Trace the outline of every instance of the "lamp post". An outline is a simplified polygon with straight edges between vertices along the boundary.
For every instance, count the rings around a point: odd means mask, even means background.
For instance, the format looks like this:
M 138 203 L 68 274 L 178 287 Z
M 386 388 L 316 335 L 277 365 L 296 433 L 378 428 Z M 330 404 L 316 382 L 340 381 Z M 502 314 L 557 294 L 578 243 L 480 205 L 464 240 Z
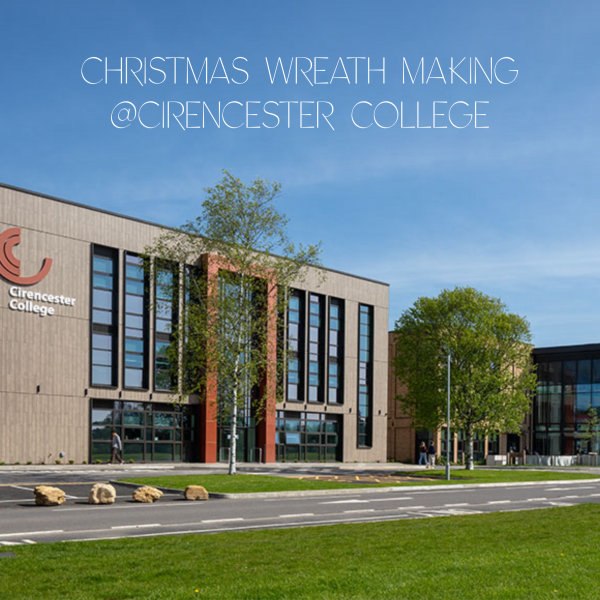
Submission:
M 450 412 L 450 396 L 451 374 L 451 353 L 452 352 L 448 351 L 447 360 L 447 428 L 446 451 L 446 480 L 450 482 Z

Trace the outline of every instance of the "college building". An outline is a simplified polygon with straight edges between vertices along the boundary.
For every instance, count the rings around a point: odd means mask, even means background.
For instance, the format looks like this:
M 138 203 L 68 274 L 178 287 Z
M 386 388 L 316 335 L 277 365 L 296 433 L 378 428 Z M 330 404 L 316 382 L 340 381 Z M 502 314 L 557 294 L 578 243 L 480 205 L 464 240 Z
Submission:
M 213 462 L 226 459 L 229 445 L 228 432 L 218 423 L 216 402 L 193 396 L 181 403 L 173 402 L 166 353 L 173 327 L 177 327 L 175 300 L 165 297 L 142 264 L 141 253 L 165 230 L 159 225 L 0 183 L 0 463 L 94 462 L 108 459 L 112 428 L 123 439 L 125 459 L 140 462 L 166 461 Z M 284 397 L 277 403 L 268 397 L 265 418 L 256 418 L 251 409 L 244 414 L 238 437 L 238 459 L 244 461 L 337 461 L 384 462 L 386 457 L 389 285 L 361 277 L 325 269 L 325 278 L 314 269 L 293 289 L 283 333 L 292 352 L 288 361 Z
M 474 460 L 483 460 L 489 455 L 505 455 L 511 451 L 548 456 L 577 456 L 599 451 L 598 442 L 590 439 L 589 431 L 590 407 L 600 412 L 600 344 L 532 348 L 531 355 L 537 373 L 537 388 L 531 399 L 531 409 L 524 420 L 519 434 L 503 434 L 474 440 Z M 388 457 L 401 462 L 416 462 L 418 458 L 418 447 L 421 442 L 433 439 L 442 454 L 446 453 L 445 430 L 434 432 L 414 428 L 409 417 L 403 413 L 401 403 L 396 400 L 404 391 L 391 368 L 388 383 Z M 464 454 L 464 441 L 459 431 L 455 433 L 451 442 L 450 452 L 455 462 L 461 462 Z M 395 351 L 394 332 L 389 333 L 389 356 L 393 358 Z
M 395 332 L 391 331 L 388 338 L 390 363 L 388 378 L 388 412 L 387 445 L 388 459 L 399 462 L 408 463 L 417 463 L 419 456 L 419 447 L 422 442 L 428 443 L 433 440 L 438 454 L 446 457 L 448 449 L 452 462 L 463 463 L 466 447 L 466 442 L 461 431 L 451 432 L 450 447 L 447 447 L 446 431 L 444 427 L 436 431 L 415 428 L 410 417 L 405 412 L 398 398 L 403 396 L 406 390 L 396 376 L 392 364 L 396 351 Z M 531 447 L 531 415 L 527 415 L 519 434 L 502 434 L 487 436 L 475 435 L 473 446 L 473 459 L 477 462 L 485 461 L 488 456 L 505 455 L 510 451 L 519 452 Z
M 542 455 L 567 455 L 586 454 L 589 450 L 589 444 L 584 435 L 590 407 L 600 410 L 600 343 L 557 347 L 535 348 L 532 353 L 537 369 L 538 383 L 532 411 L 528 422 L 532 449 Z

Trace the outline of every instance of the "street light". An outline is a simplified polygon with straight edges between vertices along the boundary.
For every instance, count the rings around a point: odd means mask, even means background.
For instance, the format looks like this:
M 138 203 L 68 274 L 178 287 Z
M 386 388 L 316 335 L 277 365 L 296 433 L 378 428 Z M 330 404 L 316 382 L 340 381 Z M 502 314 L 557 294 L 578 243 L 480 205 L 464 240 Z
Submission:
M 448 351 L 447 360 L 447 428 L 446 451 L 446 480 L 450 482 L 450 396 L 451 374 L 451 353 L 452 352 Z

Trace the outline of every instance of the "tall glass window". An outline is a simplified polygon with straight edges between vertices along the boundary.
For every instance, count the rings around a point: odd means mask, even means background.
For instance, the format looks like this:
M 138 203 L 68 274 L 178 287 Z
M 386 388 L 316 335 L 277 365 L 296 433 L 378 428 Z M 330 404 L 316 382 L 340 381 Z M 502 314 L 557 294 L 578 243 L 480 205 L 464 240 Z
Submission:
M 537 389 L 534 407 L 534 449 L 541 454 L 566 454 L 585 453 L 590 451 L 590 445 L 585 436 L 590 407 L 600 409 L 600 358 L 588 358 L 579 356 L 575 359 L 561 360 L 561 356 L 544 357 L 537 365 Z
M 92 307 L 91 330 L 91 386 L 117 386 L 117 381 L 117 296 L 117 260 L 118 254 L 117 250 L 94 245 L 92 261 Z
M 287 400 L 296 401 L 302 401 L 304 396 L 302 383 L 303 381 L 303 343 L 304 339 L 303 298 L 300 292 L 294 291 L 291 296 L 289 301 L 287 317 L 288 317 L 287 334 L 288 352 L 287 375 Z
M 117 431 L 123 442 L 123 453 L 125 461 L 193 461 L 197 459 L 197 406 L 139 402 L 98 400 L 93 399 L 91 409 L 91 461 L 105 461 L 110 460 L 111 450 L 111 430 Z
M 359 390 L 358 399 L 358 446 L 365 447 L 370 447 L 372 443 L 372 339 L 373 335 L 372 328 L 372 316 L 373 310 L 371 306 L 359 304 L 359 360 L 358 364 L 359 368 L 358 385 Z
M 322 385 L 323 345 L 322 341 L 323 321 L 323 316 L 322 297 L 315 294 L 309 294 L 309 341 L 308 364 L 308 402 L 323 402 Z
M 124 304 L 125 312 L 124 361 L 124 387 L 131 388 L 147 388 L 147 362 L 148 318 L 147 284 L 144 266 L 141 257 L 131 254 L 125 254 L 125 300 Z
M 341 421 L 339 416 L 322 413 L 278 411 L 276 422 L 276 456 L 278 461 L 288 460 L 317 461 L 338 461 L 341 448 Z
M 171 269 L 157 269 L 155 284 L 155 362 L 154 383 L 157 390 L 171 390 L 174 383 L 173 370 L 168 355 L 168 350 L 171 344 L 173 331 L 176 325 L 177 305 L 177 296 L 175 292 L 175 272 Z
M 329 305 L 328 354 L 328 403 L 335 404 L 341 404 L 343 401 L 342 391 L 343 373 L 343 358 L 344 354 L 343 341 L 343 301 L 338 299 L 332 298 Z

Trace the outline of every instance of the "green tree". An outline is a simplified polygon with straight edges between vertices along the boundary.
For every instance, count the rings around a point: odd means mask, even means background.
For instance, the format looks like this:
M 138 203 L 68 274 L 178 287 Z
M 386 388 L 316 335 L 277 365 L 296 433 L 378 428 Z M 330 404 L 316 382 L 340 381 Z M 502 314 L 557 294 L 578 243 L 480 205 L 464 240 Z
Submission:
M 317 267 L 317 278 L 322 278 L 319 259 L 319 245 L 295 246 L 287 235 L 287 217 L 275 208 L 274 202 L 280 194 L 281 186 L 259 178 L 248 185 L 224 170 L 222 180 L 213 187 L 207 188 L 201 214 L 178 229 L 165 231 L 146 252 L 155 274 L 181 264 L 180 276 L 172 279 L 172 295 L 178 298 L 183 309 L 167 352 L 174 392 L 181 398 L 197 393 L 202 400 L 217 390 L 217 417 L 220 425 L 230 432 L 229 474 L 235 474 L 238 428 L 251 413 L 259 421 L 267 410 L 273 410 L 277 395 L 281 393 L 287 352 L 278 334 L 282 329 L 290 287 L 303 281 L 309 267 Z M 267 375 L 272 384 L 265 389 Z
M 498 299 L 490 297 L 470 287 L 445 290 L 436 298 L 420 298 L 400 316 L 395 325 L 396 353 L 392 360 L 396 375 L 407 390 L 403 396 L 398 398 L 416 426 L 437 429 L 446 423 L 447 355 L 451 353 L 451 431 L 462 430 L 466 440 L 466 469 L 473 469 L 473 440 L 475 434 L 488 435 L 495 433 L 517 432 L 531 405 L 531 396 L 536 384 L 535 370 L 530 357 L 530 332 L 528 323 L 524 318 L 508 312 L 506 306 Z

